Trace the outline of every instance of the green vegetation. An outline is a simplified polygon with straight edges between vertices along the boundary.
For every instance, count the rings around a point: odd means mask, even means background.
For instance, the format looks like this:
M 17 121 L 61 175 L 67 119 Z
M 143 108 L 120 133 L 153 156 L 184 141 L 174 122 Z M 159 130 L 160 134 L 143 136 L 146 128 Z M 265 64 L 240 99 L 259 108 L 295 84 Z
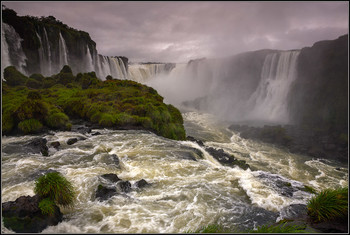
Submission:
M 13 66 L 5 68 L 6 74 L 3 84 L 3 107 L 2 111 L 3 119 L 2 125 L 3 135 L 18 131 L 25 134 L 39 132 L 44 126 L 52 129 L 67 130 L 71 128 L 70 118 L 78 118 L 86 120 L 104 127 L 120 129 L 145 129 L 167 138 L 178 140 L 184 140 L 186 135 L 181 114 L 174 106 L 163 104 L 163 98 L 153 88 L 128 80 L 111 79 L 101 82 L 96 76 L 95 72 L 81 73 L 74 76 L 69 66 L 65 65 L 59 73 L 46 78 L 39 74 L 34 74 L 29 78 L 19 72 Z M 40 88 L 35 88 L 26 81 L 31 80 L 40 81 Z M 20 77 L 23 81 L 19 83 L 14 82 L 13 76 Z
M 304 233 L 305 231 L 305 226 L 291 225 L 286 224 L 288 223 L 281 223 L 283 224 L 269 225 L 264 225 L 259 227 L 255 230 L 250 230 L 249 233 Z
M 43 215 L 48 215 L 50 216 L 54 214 L 55 210 L 55 204 L 50 198 L 46 198 L 42 200 L 39 203 L 39 207 Z
M 348 187 L 342 188 L 331 190 L 333 189 L 327 189 L 322 191 L 315 196 L 308 202 L 307 206 L 308 210 L 308 214 L 315 222 L 319 222 L 332 220 L 336 219 L 343 218 L 347 215 L 348 211 Z
M 57 204 L 65 207 L 69 207 L 73 204 L 75 197 L 75 193 L 72 184 L 59 173 L 57 172 L 50 172 L 45 175 L 40 177 L 36 180 L 35 185 L 34 192 L 43 198 L 48 199 L 41 203 L 41 207 L 45 209 L 45 213 L 50 211 L 53 204 Z

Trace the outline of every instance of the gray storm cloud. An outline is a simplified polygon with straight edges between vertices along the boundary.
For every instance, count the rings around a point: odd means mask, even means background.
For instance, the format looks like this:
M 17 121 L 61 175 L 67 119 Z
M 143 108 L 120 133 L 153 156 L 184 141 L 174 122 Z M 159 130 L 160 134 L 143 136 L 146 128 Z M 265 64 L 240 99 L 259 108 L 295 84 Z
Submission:
M 69 26 L 88 32 L 97 45 L 98 53 L 105 55 L 123 55 L 129 57 L 131 61 L 186 62 L 191 59 L 202 57 L 223 57 L 232 55 L 242 52 L 267 48 L 274 49 L 295 49 L 310 46 L 316 41 L 336 38 L 341 35 L 348 33 L 348 2 L 216 2 L 117 2 L 9 2 L 3 1 L 2 4 L 14 10 L 20 15 L 47 16 L 51 15 Z

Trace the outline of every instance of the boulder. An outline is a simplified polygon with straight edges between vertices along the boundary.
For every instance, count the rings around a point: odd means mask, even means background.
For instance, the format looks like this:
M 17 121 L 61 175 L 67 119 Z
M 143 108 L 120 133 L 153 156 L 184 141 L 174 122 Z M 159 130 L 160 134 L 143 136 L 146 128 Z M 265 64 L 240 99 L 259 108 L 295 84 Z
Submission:
M 60 145 L 61 144 L 57 141 L 55 141 L 51 143 L 50 146 L 51 146 L 58 150 L 58 149 Z
M 110 173 L 112 174 L 107 174 L 101 175 L 101 177 L 112 182 L 113 183 L 115 183 L 121 180 L 116 174 L 114 174 Z
M 122 181 L 122 180 L 118 182 L 118 185 L 121 191 L 126 193 L 131 191 L 131 183 L 128 181 Z
M 149 185 L 150 185 L 146 180 L 142 179 L 138 181 L 135 183 L 135 185 L 136 187 L 141 188 L 145 187 Z
M 48 156 L 48 149 L 47 144 L 46 146 L 47 140 L 44 138 L 39 137 L 34 139 L 26 145 L 28 151 L 35 153 L 42 153 L 43 156 Z
M 38 205 L 40 200 L 39 195 L 32 196 L 22 196 L 13 201 L 6 202 L 2 203 L 2 214 L 4 226 L 18 233 L 39 233 L 47 227 L 50 226 L 54 226 L 61 222 L 63 217 L 62 213 L 60 211 L 59 207 L 55 206 L 55 211 L 53 215 L 43 215 Z
M 99 201 L 103 201 L 107 200 L 111 197 L 118 194 L 115 187 L 110 187 L 104 186 L 100 184 L 99 184 L 96 191 L 95 196 Z
M 77 142 L 79 140 L 76 138 L 70 138 L 69 140 L 68 138 L 67 144 L 70 145 L 71 145 Z
M 203 147 L 204 145 L 204 143 L 200 140 L 198 140 L 191 136 L 187 136 L 187 140 L 194 142 L 196 142 L 198 145 Z
M 231 166 L 231 167 L 236 165 L 245 170 L 249 168 L 250 166 L 243 160 L 241 160 L 235 159 L 235 157 L 229 154 L 225 153 L 222 149 L 218 149 L 218 150 L 211 147 L 208 147 L 204 149 L 218 161 L 222 164 L 227 166 Z
M 101 133 L 99 132 L 95 132 L 91 134 L 92 136 L 101 135 Z

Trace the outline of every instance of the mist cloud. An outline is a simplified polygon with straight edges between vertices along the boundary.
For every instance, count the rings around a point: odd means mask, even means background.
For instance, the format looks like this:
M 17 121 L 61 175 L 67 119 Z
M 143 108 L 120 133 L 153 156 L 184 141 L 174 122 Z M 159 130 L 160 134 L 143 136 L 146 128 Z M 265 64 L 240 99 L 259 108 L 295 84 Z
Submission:
M 232 55 L 242 52 L 268 48 L 285 50 L 292 49 L 299 49 L 306 46 L 310 46 L 315 42 L 321 40 L 334 39 L 348 32 L 348 2 L 216 2 L 84 2 L 6 2 L 1 3 L 21 15 L 47 16 L 51 15 L 71 27 L 88 32 L 93 40 L 97 43 L 97 49 L 100 54 L 112 56 L 119 55 L 127 56 L 133 61 L 186 62 L 191 59 L 202 57 L 223 57 Z

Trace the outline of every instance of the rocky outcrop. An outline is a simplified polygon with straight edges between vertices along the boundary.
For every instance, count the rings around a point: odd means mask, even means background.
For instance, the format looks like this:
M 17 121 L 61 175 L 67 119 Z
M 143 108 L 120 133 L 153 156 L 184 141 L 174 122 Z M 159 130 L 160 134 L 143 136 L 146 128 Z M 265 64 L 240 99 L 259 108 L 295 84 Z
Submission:
M 70 145 L 71 145 L 77 142 L 79 140 L 76 138 L 71 138 L 67 140 L 67 144 Z
M 43 156 L 48 156 L 48 149 L 47 144 L 46 146 L 47 140 L 44 138 L 39 138 L 41 137 L 37 138 L 36 138 L 26 145 L 27 148 L 29 152 L 37 153 L 41 152 Z
M 4 226 L 18 233 L 39 233 L 47 227 L 56 225 L 62 221 L 63 216 L 58 207 L 54 206 L 55 210 L 53 215 L 43 215 L 38 205 L 40 200 L 39 195 L 32 196 L 22 196 L 13 201 L 6 202 L 2 203 L 2 214 L 3 218 Z
M 293 123 L 313 131 L 322 131 L 328 133 L 335 142 L 341 141 L 348 142 L 348 74 L 348 35 L 343 35 L 337 39 L 317 42 L 311 47 L 302 48 L 298 60 L 298 74 L 297 78 L 294 82 L 289 93 L 288 104 L 290 116 Z M 329 145 L 325 148 L 334 148 L 334 145 Z
M 279 125 L 275 126 L 253 127 L 245 125 L 238 125 L 234 124 L 228 127 L 231 130 L 239 132 L 239 133 L 242 138 L 258 140 L 264 142 L 274 144 L 278 146 L 287 148 L 290 152 L 295 153 L 304 154 L 312 157 L 333 159 L 345 163 L 348 161 L 348 150 L 347 141 L 337 139 L 335 133 L 328 133 L 328 131 L 316 131 L 312 129 L 299 126 L 289 125 L 281 126 Z

